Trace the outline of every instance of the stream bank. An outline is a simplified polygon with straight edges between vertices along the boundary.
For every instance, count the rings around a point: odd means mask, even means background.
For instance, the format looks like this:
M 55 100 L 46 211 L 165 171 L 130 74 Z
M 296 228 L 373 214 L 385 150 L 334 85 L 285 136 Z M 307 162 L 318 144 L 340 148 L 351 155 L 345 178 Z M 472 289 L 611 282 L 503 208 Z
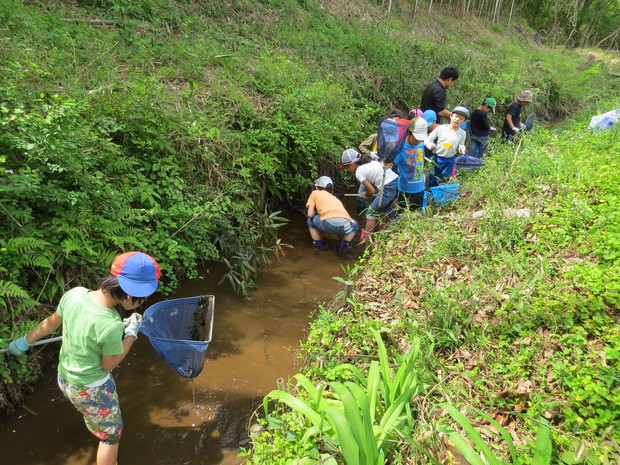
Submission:
M 208 349 L 203 374 L 192 380 L 182 378 L 157 357 L 146 336 L 139 337 L 131 353 L 115 372 L 125 426 L 118 462 L 127 465 L 196 465 L 241 464 L 244 460 L 236 455 L 248 442 L 248 424 L 250 417 L 266 393 L 275 388 L 277 378 L 287 379 L 297 373 L 302 362 L 298 356 L 300 340 L 304 340 L 312 312 L 318 302 L 330 300 L 343 286 L 331 277 L 343 275 L 341 264 L 354 263 L 355 255 L 341 256 L 332 251 L 317 253 L 312 249 L 303 215 L 297 213 L 279 234 L 292 248 L 284 247 L 285 257 L 275 260 L 260 276 L 257 287 L 248 300 L 241 299 L 225 285 L 216 285 L 225 270 L 221 265 L 211 264 L 203 269 L 199 279 L 184 282 L 172 299 L 212 293 L 216 296 L 213 339 Z M 97 442 L 84 427 L 82 418 L 64 398 L 56 386 L 54 366 L 49 366 L 36 386 L 33 395 L 11 420 L 0 428 L 0 447 L 3 465 L 89 465 L 94 463 Z

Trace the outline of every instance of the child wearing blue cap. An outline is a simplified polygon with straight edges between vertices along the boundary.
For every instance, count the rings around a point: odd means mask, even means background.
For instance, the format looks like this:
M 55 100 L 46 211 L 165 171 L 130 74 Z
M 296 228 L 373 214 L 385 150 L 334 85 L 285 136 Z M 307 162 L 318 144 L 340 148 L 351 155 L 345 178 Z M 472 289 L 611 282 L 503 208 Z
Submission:
M 137 337 L 142 319 L 141 314 L 135 313 L 123 321 L 115 307 L 120 306 L 125 310 L 135 310 L 158 288 L 160 273 L 159 264 L 150 256 L 140 252 L 127 252 L 116 257 L 111 267 L 110 275 L 103 279 L 99 289 L 93 291 L 83 287 L 73 288 L 63 295 L 55 312 L 40 323 L 26 335 L 10 343 L 8 349 L 14 356 L 20 356 L 35 342 L 62 327 L 62 345 L 60 351 L 58 369 L 58 384 L 63 393 L 83 416 L 88 430 L 100 440 L 97 455 L 97 465 L 116 465 L 123 425 L 115 382 L 111 372 L 127 355 Z
M 423 204 L 425 185 L 424 160 L 424 141 L 427 137 L 427 121 L 421 117 L 417 117 L 412 119 L 408 126 L 406 140 L 401 151 L 396 156 L 394 162 L 398 167 L 399 176 L 398 180 L 399 200 L 399 206 L 413 211 L 421 208 Z
M 430 135 L 431 132 L 434 131 L 439 124 L 437 122 L 437 115 L 435 111 L 430 109 L 423 112 L 422 117 L 427 123 L 428 127 L 427 131 L 427 135 Z M 433 154 L 432 150 L 431 150 L 425 146 L 424 149 L 424 157 L 429 160 L 432 158 Z

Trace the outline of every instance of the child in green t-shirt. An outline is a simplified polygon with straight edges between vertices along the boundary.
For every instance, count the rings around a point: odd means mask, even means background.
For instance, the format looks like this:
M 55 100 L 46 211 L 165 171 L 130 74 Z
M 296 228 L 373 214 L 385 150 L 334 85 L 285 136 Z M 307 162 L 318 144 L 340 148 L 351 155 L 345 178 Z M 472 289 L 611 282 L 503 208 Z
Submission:
M 56 311 L 27 334 L 9 344 L 9 352 L 19 357 L 35 342 L 56 330 L 62 325 L 63 336 L 58 368 L 58 384 L 63 393 L 84 417 L 87 427 L 100 441 L 97 456 L 97 465 L 116 465 L 123 424 L 114 379 L 110 373 L 127 355 L 137 337 L 142 319 L 140 314 L 134 313 L 123 322 L 116 308 L 119 304 L 124 310 L 135 310 L 152 294 L 157 290 L 160 274 L 159 264 L 149 255 L 139 252 L 127 252 L 116 257 L 111 267 L 111 274 L 103 279 L 99 289 L 92 291 L 82 287 L 76 287 L 63 295 Z

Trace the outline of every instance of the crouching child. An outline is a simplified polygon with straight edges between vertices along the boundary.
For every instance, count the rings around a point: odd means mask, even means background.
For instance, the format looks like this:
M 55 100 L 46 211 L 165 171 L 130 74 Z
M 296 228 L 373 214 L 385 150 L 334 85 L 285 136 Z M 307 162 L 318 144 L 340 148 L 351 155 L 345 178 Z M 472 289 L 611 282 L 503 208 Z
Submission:
M 359 229 L 358 223 L 350 217 L 344 206 L 340 200 L 332 194 L 333 190 L 333 183 L 330 177 L 322 176 L 315 181 L 315 188 L 310 195 L 305 206 L 308 208 L 308 218 L 307 222 L 314 248 L 320 251 L 326 250 L 325 248 L 320 231 L 344 235 L 338 246 L 338 252 L 343 253 L 347 251 L 351 241 Z

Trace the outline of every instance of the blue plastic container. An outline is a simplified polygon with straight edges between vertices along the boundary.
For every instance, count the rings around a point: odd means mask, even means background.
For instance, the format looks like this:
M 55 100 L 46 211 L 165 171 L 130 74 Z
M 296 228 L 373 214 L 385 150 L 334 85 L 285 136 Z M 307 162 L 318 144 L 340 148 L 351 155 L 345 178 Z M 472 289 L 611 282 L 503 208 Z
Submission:
M 432 187 L 430 189 L 434 204 L 440 206 L 444 205 L 448 203 L 457 199 L 459 195 L 459 183 L 453 183 Z

